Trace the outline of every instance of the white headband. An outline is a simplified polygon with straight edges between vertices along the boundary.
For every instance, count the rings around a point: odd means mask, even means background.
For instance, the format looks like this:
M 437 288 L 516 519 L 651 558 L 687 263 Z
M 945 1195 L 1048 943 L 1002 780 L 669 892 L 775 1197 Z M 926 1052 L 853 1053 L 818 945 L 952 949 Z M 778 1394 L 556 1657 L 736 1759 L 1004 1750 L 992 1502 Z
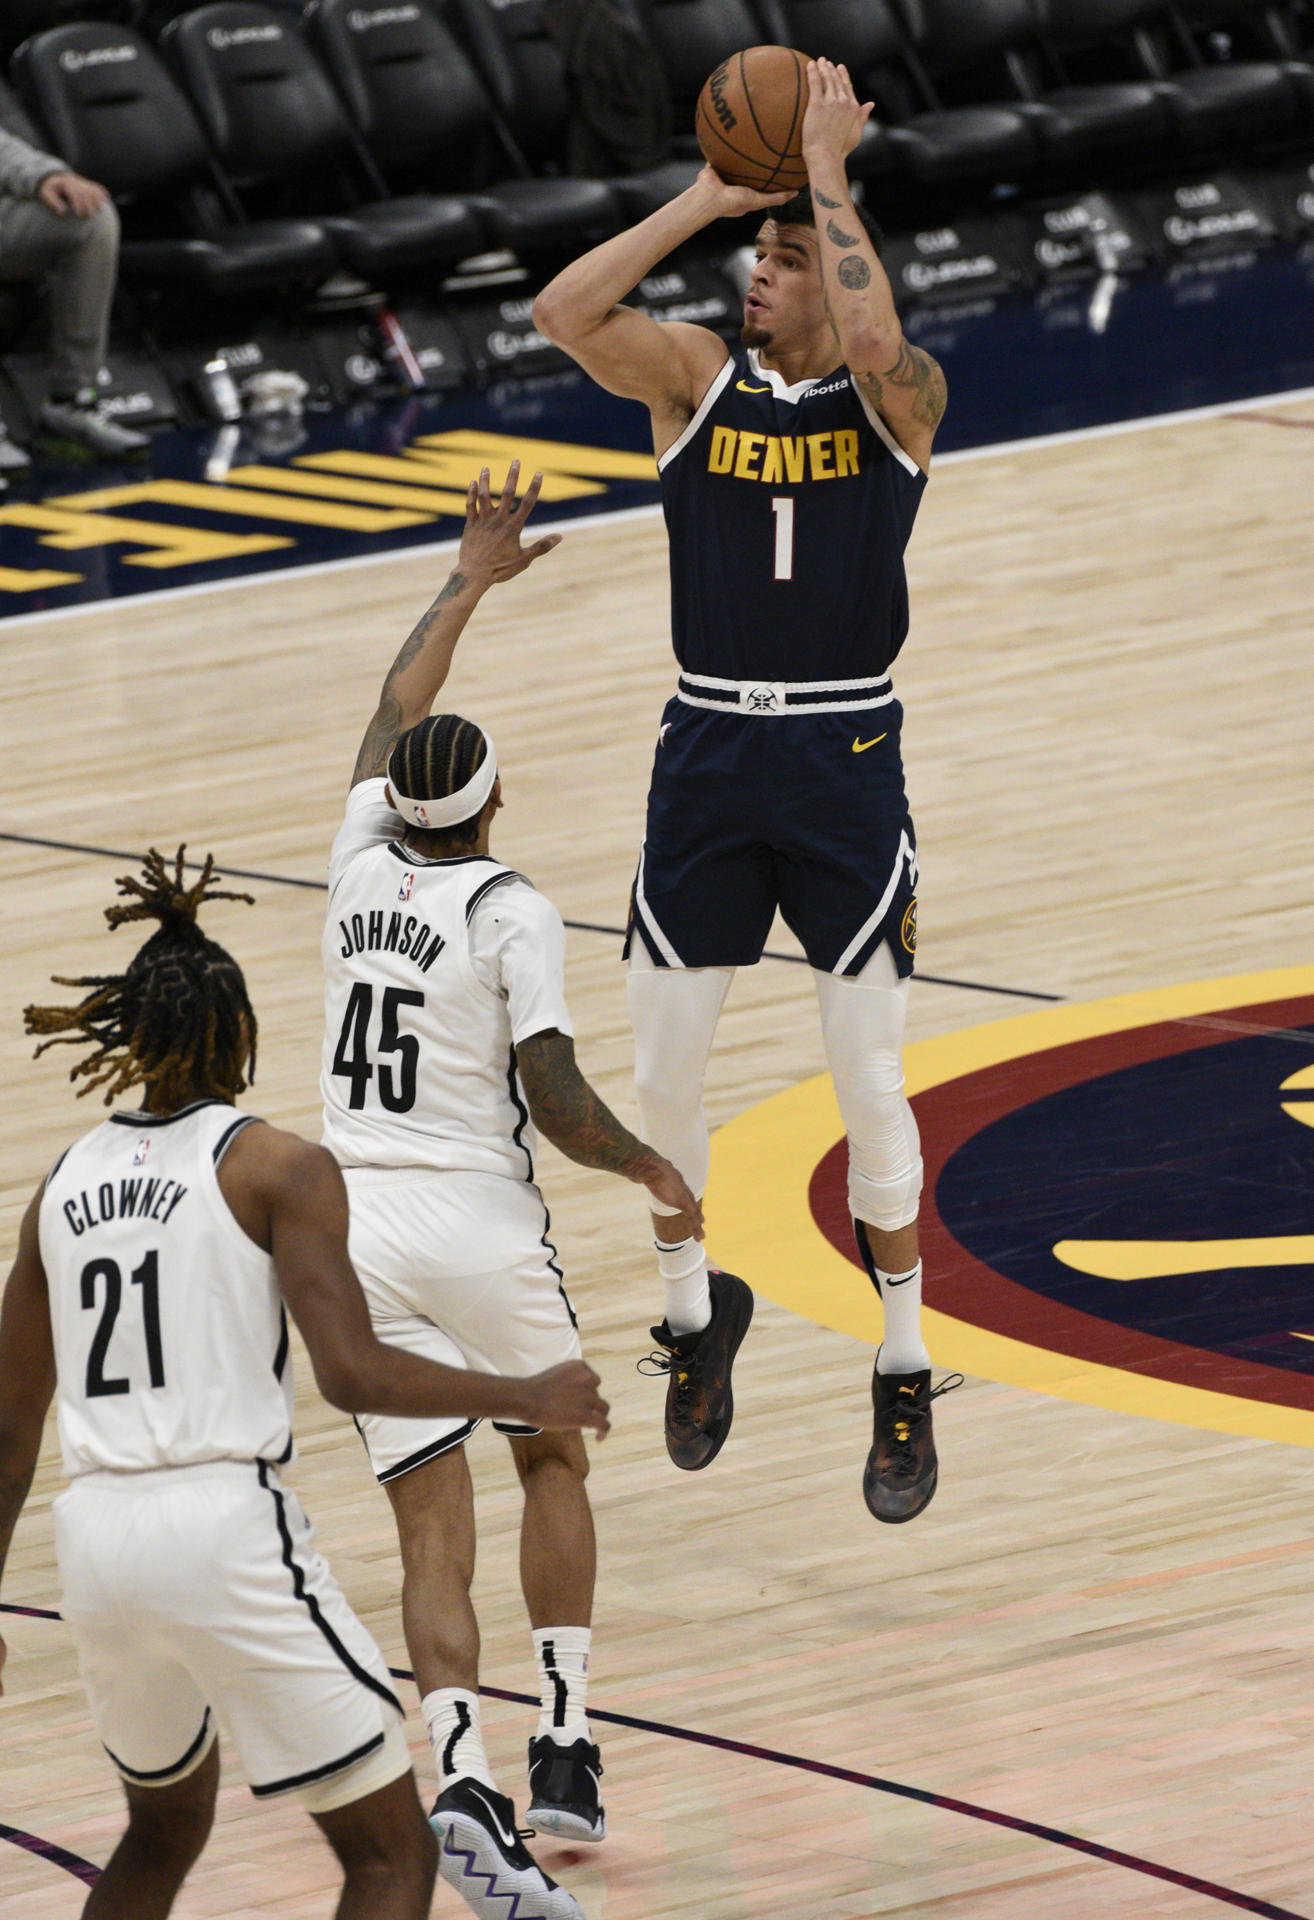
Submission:
M 426 830 L 439 830 L 468 820 L 481 811 L 491 792 L 497 776 L 497 766 L 494 746 L 490 737 L 484 734 L 487 755 L 463 788 L 441 799 L 415 800 L 399 792 L 396 777 L 389 766 L 388 781 L 394 809 L 411 825 Z

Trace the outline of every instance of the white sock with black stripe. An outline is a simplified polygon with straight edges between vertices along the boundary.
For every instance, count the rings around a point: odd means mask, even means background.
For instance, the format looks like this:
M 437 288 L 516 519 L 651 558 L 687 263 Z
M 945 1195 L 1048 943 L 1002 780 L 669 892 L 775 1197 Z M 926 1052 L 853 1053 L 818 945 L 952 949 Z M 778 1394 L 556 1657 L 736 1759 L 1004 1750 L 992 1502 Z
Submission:
M 532 1634 L 540 1677 L 541 1710 L 535 1737 L 549 1737 L 567 1747 L 580 1738 L 593 1742 L 586 1711 L 588 1658 L 591 1644 L 591 1630 L 586 1627 L 563 1627 L 534 1630 Z
M 497 1791 L 483 1746 L 478 1695 L 468 1690 L 457 1688 L 435 1689 L 423 1697 L 421 1706 L 441 1790 L 463 1777 L 473 1778 Z
M 660 1273 L 664 1285 L 666 1322 L 672 1333 L 677 1335 L 699 1331 L 710 1323 L 712 1312 L 705 1251 L 701 1242 L 691 1237 L 678 1242 L 654 1241 Z

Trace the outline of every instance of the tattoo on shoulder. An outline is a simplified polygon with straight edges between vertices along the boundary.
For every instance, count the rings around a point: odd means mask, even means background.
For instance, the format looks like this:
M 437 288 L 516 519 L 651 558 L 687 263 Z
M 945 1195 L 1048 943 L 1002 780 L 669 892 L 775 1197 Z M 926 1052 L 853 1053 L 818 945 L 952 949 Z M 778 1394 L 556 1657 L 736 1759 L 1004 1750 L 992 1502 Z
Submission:
M 815 189 L 813 189 L 813 196 L 817 203 L 829 210 L 837 209 L 841 203 L 828 197 Z
M 871 270 L 866 261 L 858 256 L 841 260 L 837 271 L 840 284 L 850 290 L 860 290 L 867 287 L 871 280 Z
M 942 369 L 936 361 L 923 350 L 911 345 L 905 338 L 893 366 L 883 372 L 883 380 L 888 385 L 913 391 L 913 416 L 919 423 L 934 428 L 943 416 L 947 400 L 947 387 Z
M 850 248 L 858 245 L 858 237 L 843 231 L 832 218 L 827 223 L 826 232 L 829 238 L 837 245 L 843 248 Z

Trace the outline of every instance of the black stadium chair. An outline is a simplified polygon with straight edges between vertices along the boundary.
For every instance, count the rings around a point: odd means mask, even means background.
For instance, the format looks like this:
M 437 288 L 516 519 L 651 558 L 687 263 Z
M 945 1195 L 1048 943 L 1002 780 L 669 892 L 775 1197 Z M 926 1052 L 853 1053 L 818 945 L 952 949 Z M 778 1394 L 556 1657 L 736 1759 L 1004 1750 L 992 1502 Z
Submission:
M 437 7 L 424 0 L 408 0 L 406 5 L 366 5 L 360 0 L 317 0 L 307 14 L 307 33 L 336 85 L 352 121 L 389 185 L 441 184 L 457 189 L 477 212 L 490 242 L 524 255 L 577 251 L 581 242 L 607 236 L 620 224 L 616 198 L 598 181 L 561 176 L 535 178 L 503 127 L 486 87 Z
M 313 222 L 285 219 L 248 222 L 225 199 L 195 114 L 150 44 L 127 28 L 95 23 L 60 26 L 30 38 L 14 57 L 14 75 L 27 104 L 48 133 L 51 148 L 75 170 L 106 185 L 116 198 L 124 228 L 119 264 L 125 281 L 200 291 L 220 297 L 276 287 L 290 291 L 319 284 L 333 272 L 337 257 L 327 234 Z
M 1164 97 L 1174 121 L 1176 147 L 1192 161 L 1227 161 L 1291 145 L 1312 133 L 1307 106 L 1312 83 L 1302 63 L 1280 59 L 1213 59 L 1207 31 L 1197 36 L 1168 0 L 1044 0 L 1046 31 L 1073 78 L 1119 74 L 1171 83 Z M 1253 14 L 1259 9 L 1234 2 L 1231 12 Z
M 1141 174 L 1165 157 L 1175 143 L 1170 87 L 1145 77 L 1070 85 L 1044 37 L 1036 0 L 897 0 L 908 34 L 942 104 L 987 103 L 1009 105 L 1025 114 L 1040 152 L 1040 183 L 1049 188 L 1079 183 L 1089 186 L 1110 174 Z
M 861 98 L 873 98 L 882 144 L 869 154 L 860 145 L 850 162 L 851 172 L 869 179 L 894 164 L 896 182 L 932 196 L 956 190 L 976 193 L 1030 176 L 1037 162 L 1037 139 L 1026 117 L 1011 105 L 974 103 L 945 106 L 938 99 L 887 0 L 774 0 L 782 17 L 780 37 L 812 57 L 820 55 L 846 65 Z
M 592 172 L 604 179 L 630 221 L 641 218 L 690 185 L 702 165 L 692 133 L 692 112 L 686 118 L 686 139 L 658 140 L 653 151 L 634 160 L 616 115 L 609 115 L 616 138 L 606 147 L 579 125 L 580 105 L 564 51 L 546 20 L 543 0 L 455 0 L 465 37 L 501 115 L 514 127 L 516 138 L 534 169 L 554 171 L 570 164 L 578 137 L 595 151 Z M 623 9 L 656 86 L 661 120 L 667 121 L 665 64 L 634 9 Z M 651 140 L 650 115 L 644 121 Z
M 297 27 L 286 15 L 251 0 L 220 0 L 169 23 L 160 41 L 197 113 L 210 146 L 247 212 L 264 214 L 297 212 L 313 218 L 331 237 L 345 266 L 367 280 L 380 281 L 422 265 L 450 265 L 484 246 L 484 228 L 475 209 L 457 195 L 416 194 L 390 198 L 356 136 L 332 84 Z

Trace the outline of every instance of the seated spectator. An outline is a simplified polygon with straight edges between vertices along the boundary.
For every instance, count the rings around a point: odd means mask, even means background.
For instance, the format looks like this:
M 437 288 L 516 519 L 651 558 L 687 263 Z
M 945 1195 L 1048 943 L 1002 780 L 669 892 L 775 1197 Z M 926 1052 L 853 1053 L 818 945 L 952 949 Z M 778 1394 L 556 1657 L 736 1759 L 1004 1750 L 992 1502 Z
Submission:
M 43 430 L 110 458 L 142 450 L 149 444 L 145 436 L 119 425 L 105 412 L 97 380 L 105 355 L 117 267 L 119 226 L 117 214 L 107 189 L 73 171 L 62 162 L 0 126 L 0 282 L 44 282 L 50 300 L 52 381 L 39 417 Z M 29 453 L 14 444 L 0 421 L 0 477 L 31 465 Z

